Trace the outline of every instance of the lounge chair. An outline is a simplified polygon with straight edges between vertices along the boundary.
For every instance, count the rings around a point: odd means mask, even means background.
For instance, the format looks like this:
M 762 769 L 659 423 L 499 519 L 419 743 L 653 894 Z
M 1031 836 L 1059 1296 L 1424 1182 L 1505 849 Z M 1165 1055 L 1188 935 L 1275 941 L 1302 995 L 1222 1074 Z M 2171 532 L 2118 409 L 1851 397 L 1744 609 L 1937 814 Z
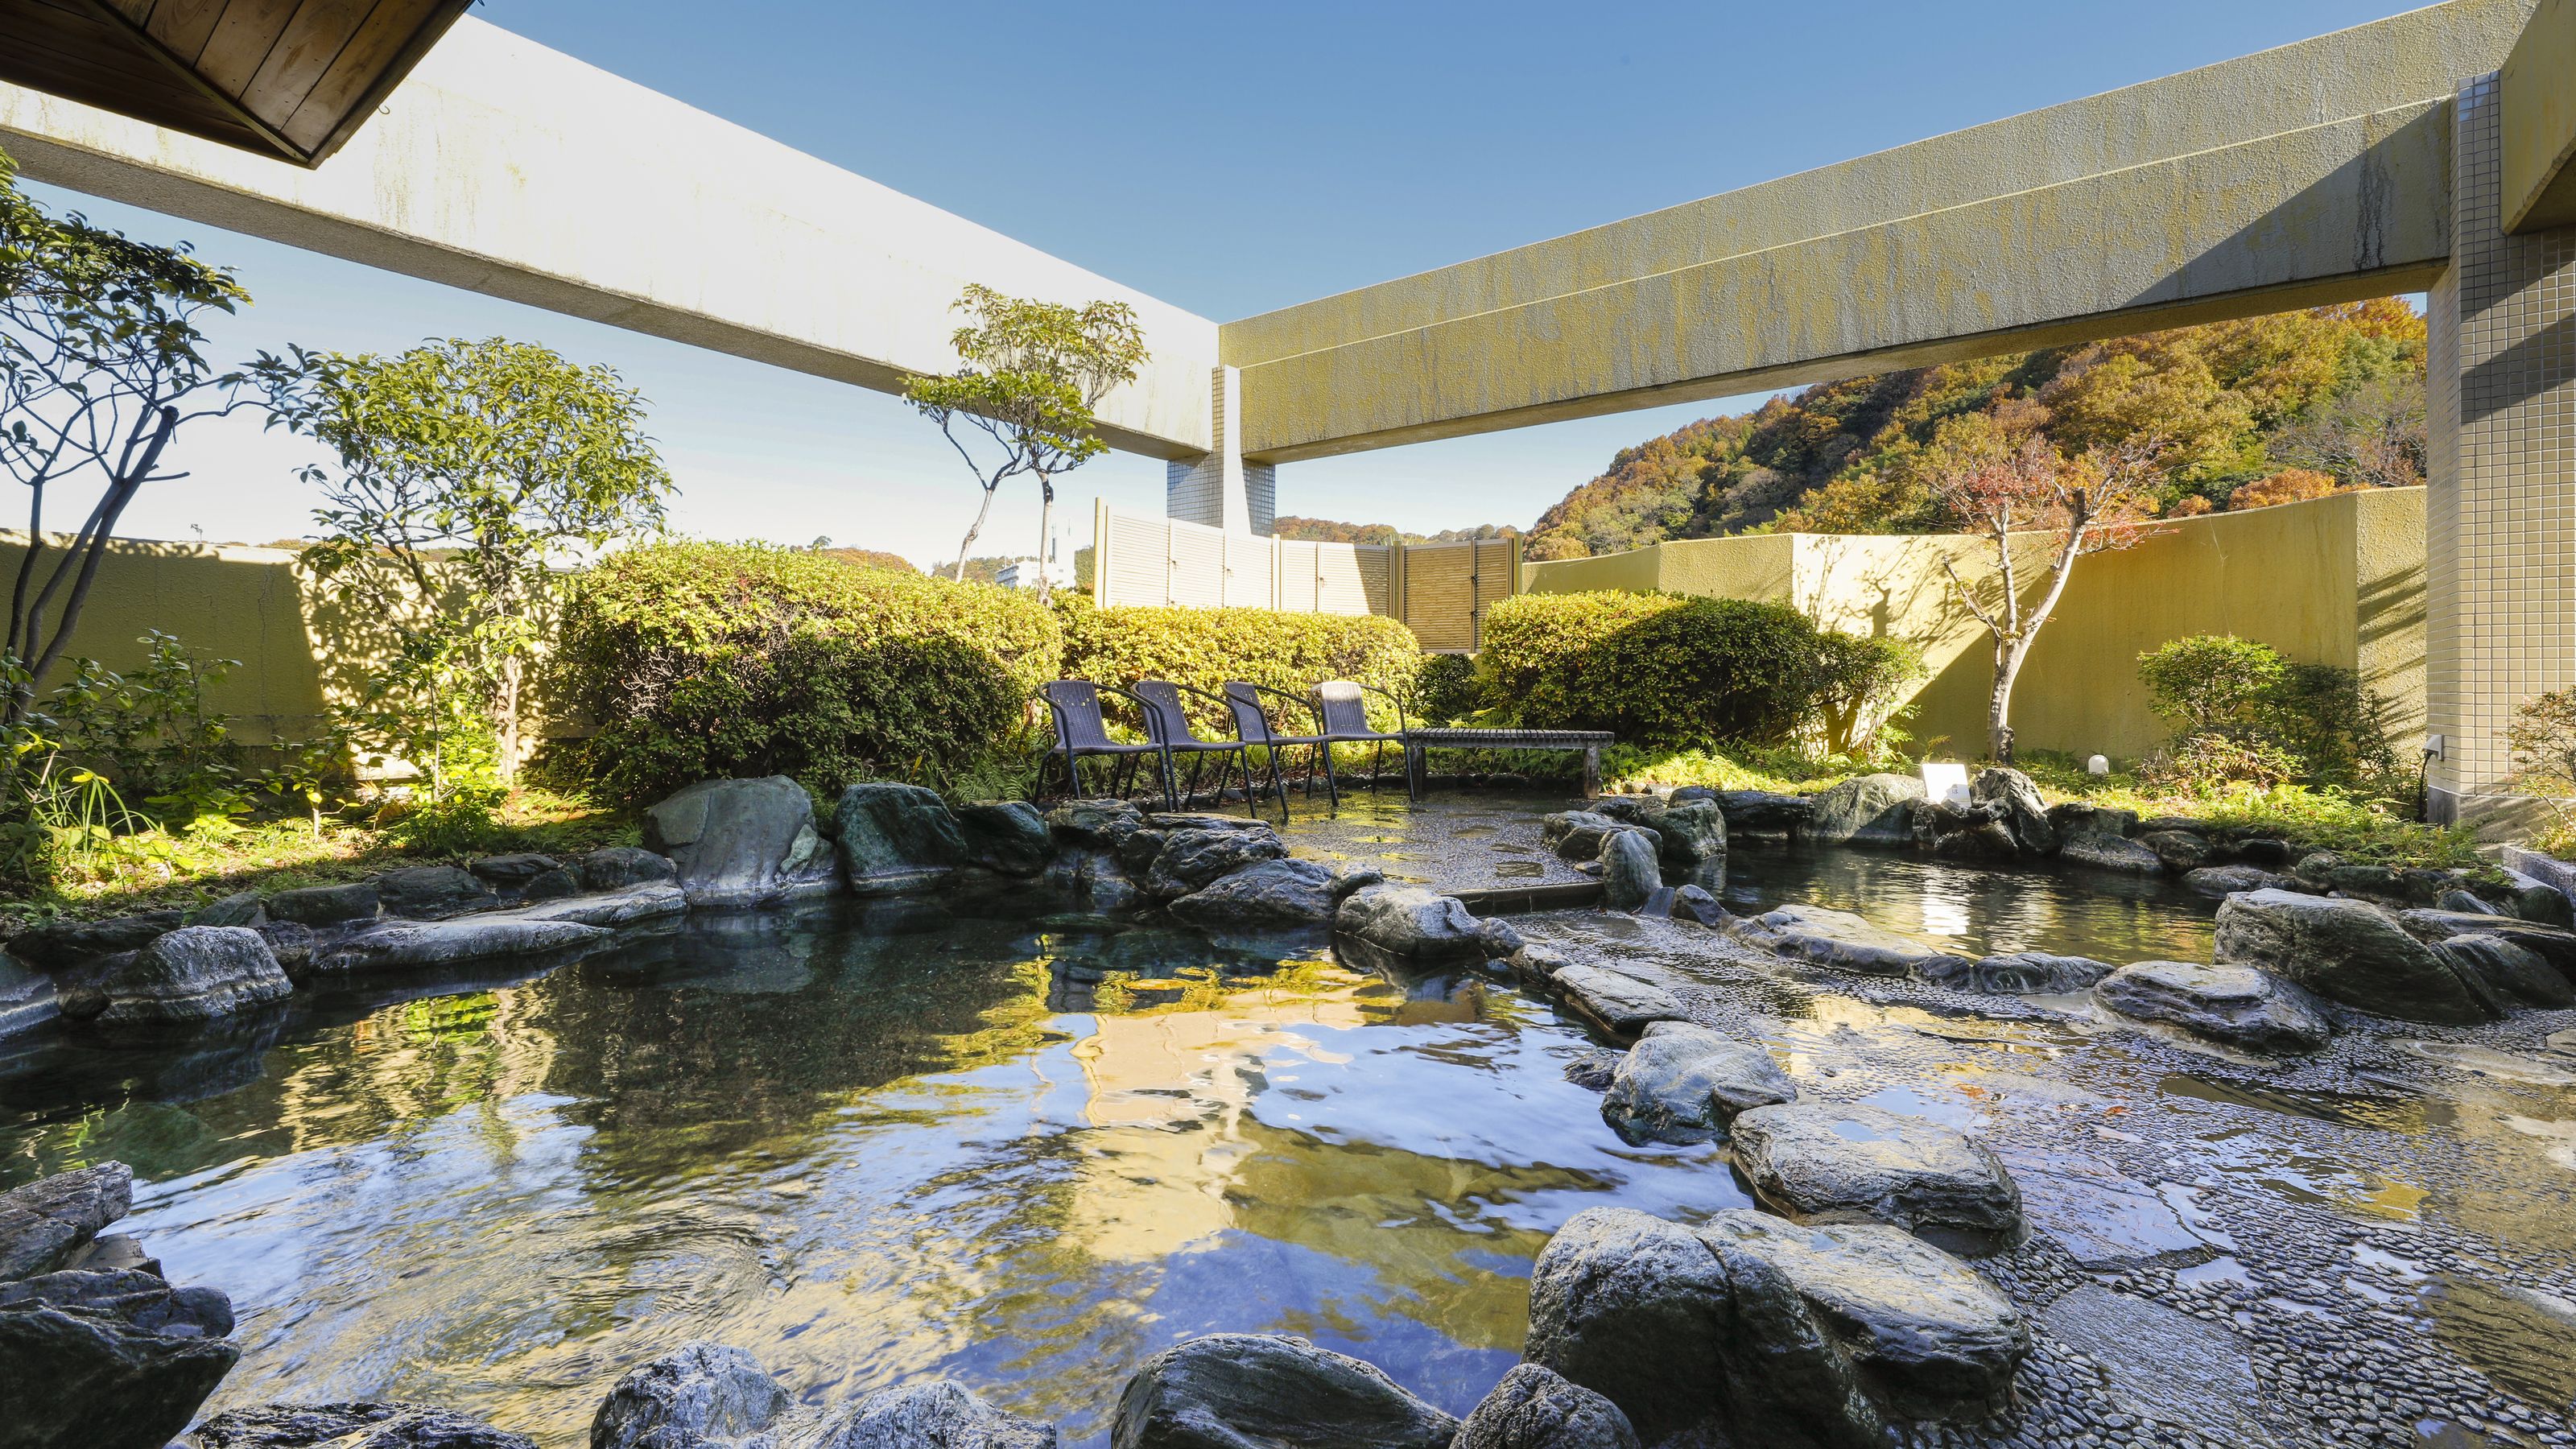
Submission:
M 1275 729 L 1263 699 L 1276 699 L 1283 713 L 1291 705 L 1313 712 L 1312 702 L 1246 681 L 1227 681 L 1222 688 L 1239 737 L 1249 744 L 1263 745 L 1268 752 L 1270 778 L 1284 815 L 1288 808 L 1280 767 L 1280 758 L 1288 747 L 1305 746 L 1310 748 L 1310 765 L 1305 788 L 1310 797 L 1316 773 L 1321 773 L 1327 786 L 1328 796 L 1337 812 L 1339 791 L 1332 770 L 1328 742 L 1322 734 L 1281 734 Z
M 1401 699 L 1386 691 L 1347 680 L 1334 680 L 1315 685 L 1314 696 L 1322 725 L 1322 736 L 1327 745 L 1343 743 L 1373 743 L 1371 788 L 1375 790 L 1382 766 L 1383 745 L 1390 742 L 1405 746 L 1410 721 Z M 1366 714 L 1366 695 L 1374 694 L 1394 705 L 1400 722 L 1397 733 L 1380 732 L 1369 724 Z M 1415 794 L 1411 771 L 1407 772 L 1408 798 Z
M 1196 735 L 1187 717 L 1183 694 L 1214 704 L 1224 703 L 1215 697 L 1162 680 L 1137 680 L 1132 692 L 1149 707 L 1149 733 L 1164 752 L 1164 769 L 1167 779 L 1178 779 L 1176 756 L 1187 755 L 1191 762 L 1188 784 L 1180 792 L 1183 809 L 1195 803 L 1199 771 L 1206 756 L 1219 755 L 1220 773 L 1215 803 L 1221 803 L 1229 766 L 1223 756 L 1231 754 L 1242 775 L 1247 814 L 1258 817 L 1244 740 L 1207 740 Z
M 1133 702 L 1152 735 L 1158 713 L 1153 705 L 1129 691 L 1078 680 L 1061 680 L 1042 685 L 1037 695 L 1048 705 L 1053 718 L 1055 744 L 1043 758 L 1030 797 L 1032 804 L 1041 800 L 1050 765 L 1061 757 L 1069 795 L 1079 796 L 1082 792 L 1077 761 L 1088 756 L 1112 759 L 1111 790 L 1122 798 L 1132 785 L 1136 766 L 1149 758 L 1155 762 L 1166 810 L 1176 808 L 1169 752 L 1158 742 L 1124 744 L 1109 737 L 1101 705 L 1102 689 Z

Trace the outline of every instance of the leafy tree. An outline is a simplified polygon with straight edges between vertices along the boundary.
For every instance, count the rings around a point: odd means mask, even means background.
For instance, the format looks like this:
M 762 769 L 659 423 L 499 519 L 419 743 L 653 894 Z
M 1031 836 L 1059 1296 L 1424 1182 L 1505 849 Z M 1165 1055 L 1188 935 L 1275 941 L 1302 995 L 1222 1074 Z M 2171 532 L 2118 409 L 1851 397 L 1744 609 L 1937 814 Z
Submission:
M 2255 707 L 2287 678 L 2288 665 L 2271 646 L 2229 635 L 2201 635 L 2173 640 L 2138 656 L 2139 676 L 2148 689 L 2155 710 L 2187 733 L 2227 733 L 2249 724 Z
M 1963 448 L 1927 480 L 1937 503 L 1967 531 L 1983 536 L 1992 549 L 1997 585 L 1983 598 L 1944 560 L 1957 595 L 1993 638 L 1994 666 L 1989 705 L 1988 753 L 1998 763 L 2012 763 L 2014 743 L 2009 714 L 2013 686 L 2037 635 L 2049 620 L 2081 556 L 2130 545 L 2143 536 L 2139 525 L 2154 512 L 2154 494 L 2162 482 L 2155 442 L 2135 439 L 2113 448 L 2095 448 L 2070 461 L 2035 432 L 2018 438 L 1992 429 L 1979 447 Z M 2014 534 L 2038 534 L 2047 544 L 2047 570 L 2035 599 L 2025 604 L 2015 541 Z
M 2285 469 L 2234 489 L 2227 501 L 2230 511 L 2239 511 L 2323 498 L 2345 490 L 2329 475 L 2309 469 L 2293 467 Z
M 1113 387 L 1132 380 L 1148 356 L 1132 306 L 1098 300 L 1079 308 L 1008 296 L 971 283 L 954 306 L 973 320 L 950 338 L 963 364 L 953 375 L 913 377 L 906 385 L 906 400 L 938 426 L 980 482 L 983 499 L 960 547 L 953 578 L 963 582 L 966 564 L 1000 485 L 1024 472 L 1038 481 L 1042 499 L 1039 557 L 1045 557 L 1056 479 L 1108 448 L 1096 435 L 1096 407 Z M 1050 592 L 1042 574 L 1038 594 L 1043 602 Z M 970 448 L 969 434 L 980 434 L 983 442 Z
M 322 490 L 319 540 L 303 550 L 304 563 L 395 620 L 408 620 L 394 690 L 372 725 L 432 772 L 433 792 L 442 799 L 480 721 L 489 720 L 491 764 L 502 784 L 512 779 L 522 751 L 527 673 L 544 617 L 558 598 L 560 564 L 660 528 L 672 481 L 642 428 L 645 402 L 606 367 L 576 365 L 543 346 L 499 340 L 433 342 L 395 356 L 295 353 L 290 360 L 263 356 L 253 369 L 268 386 L 278 419 L 330 447 L 339 465 L 308 467 L 303 476 Z
M 0 469 L 28 490 L 28 545 L 12 583 L 1 655 L 18 663 L 0 694 L 0 725 L 15 726 L 26 718 L 48 673 L 61 661 L 121 515 L 145 486 L 187 476 L 164 468 L 180 428 L 254 402 L 237 394 L 239 374 L 218 377 L 201 355 L 202 323 L 210 313 L 229 313 L 249 299 L 230 272 L 196 260 L 184 246 L 160 247 L 93 226 L 78 214 L 54 217 L 14 188 L 10 159 L 0 153 Z M 68 546 L 55 548 L 44 533 L 48 503 L 95 494 Z

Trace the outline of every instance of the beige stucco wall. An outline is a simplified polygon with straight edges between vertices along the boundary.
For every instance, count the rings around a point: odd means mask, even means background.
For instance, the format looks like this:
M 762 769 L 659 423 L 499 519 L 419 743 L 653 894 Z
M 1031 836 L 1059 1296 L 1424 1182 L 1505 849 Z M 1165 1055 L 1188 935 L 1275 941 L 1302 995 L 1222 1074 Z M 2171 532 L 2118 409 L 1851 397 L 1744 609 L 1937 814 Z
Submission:
M 2131 549 L 2095 554 L 2083 560 L 2024 668 L 2015 696 L 2013 720 L 2025 746 L 2135 759 L 2166 737 L 2136 676 L 2136 656 L 2169 640 L 2200 633 L 2232 633 L 2272 645 L 2294 659 L 2355 667 L 2367 685 L 2391 700 L 2401 746 L 2424 728 L 2424 490 L 2406 489 L 2347 494 L 2312 502 L 2173 522 Z M 1919 744 L 1945 739 L 1944 754 L 1973 755 L 1981 751 L 1992 666 L 1991 640 L 1957 597 L 1941 564 L 1948 559 L 1973 586 L 1990 584 L 1995 574 L 1982 543 L 1966 536 L 1777 536 L 1673 542 L 1622 554 L 1528 565 L 1525 587 L 1541 593 L 1621 588 L 1788 601 L 1829 627 L 1909 639 L 1922 647 L 1931 671 L 1907 728 Z M 2020 570 L 2034 596 L 2045 564 L 2045 540 L 2035 536 L 2020 546 Z

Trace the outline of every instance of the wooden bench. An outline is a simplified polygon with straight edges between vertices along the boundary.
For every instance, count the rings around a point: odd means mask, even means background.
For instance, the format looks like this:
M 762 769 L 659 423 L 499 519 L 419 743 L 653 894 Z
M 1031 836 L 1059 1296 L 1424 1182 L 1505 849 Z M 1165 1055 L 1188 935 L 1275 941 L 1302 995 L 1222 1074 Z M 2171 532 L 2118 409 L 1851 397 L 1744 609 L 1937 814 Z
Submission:
M 1605 731 L 1485 728 L 1416 728 L 1404 732 L 1404 748 L 1409 788 L 1418 795 L 1428 787 L 1427 755 L 1430 748 L 1581 750 L 1584 756 L 1583 788 L 1586 798 L 1599 794 L 1601 748 L 1616 742 L 1614 733 Z

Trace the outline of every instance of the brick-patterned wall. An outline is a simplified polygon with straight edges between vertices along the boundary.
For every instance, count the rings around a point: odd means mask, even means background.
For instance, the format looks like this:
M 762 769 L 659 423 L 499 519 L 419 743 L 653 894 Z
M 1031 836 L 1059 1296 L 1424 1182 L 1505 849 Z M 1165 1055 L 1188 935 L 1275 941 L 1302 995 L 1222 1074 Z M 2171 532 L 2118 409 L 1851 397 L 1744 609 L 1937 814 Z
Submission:
M 2576 227 L 2510 237 L 2501 230 L 2500 108 L 2495 74 L 2464 82 L 2456 102 L 2452 265 L 2429 295 L 2428 417 L 2432 452 L 2427 517 L 2427 729 L 2446 738 L 2446 755 L 2430 767 L 2439 807 L 2465 815 L 2485 814 L 2510 793 L 2511 759 L 2503 736 L 2515 706 L 2532 694 L 2576 682 Z

